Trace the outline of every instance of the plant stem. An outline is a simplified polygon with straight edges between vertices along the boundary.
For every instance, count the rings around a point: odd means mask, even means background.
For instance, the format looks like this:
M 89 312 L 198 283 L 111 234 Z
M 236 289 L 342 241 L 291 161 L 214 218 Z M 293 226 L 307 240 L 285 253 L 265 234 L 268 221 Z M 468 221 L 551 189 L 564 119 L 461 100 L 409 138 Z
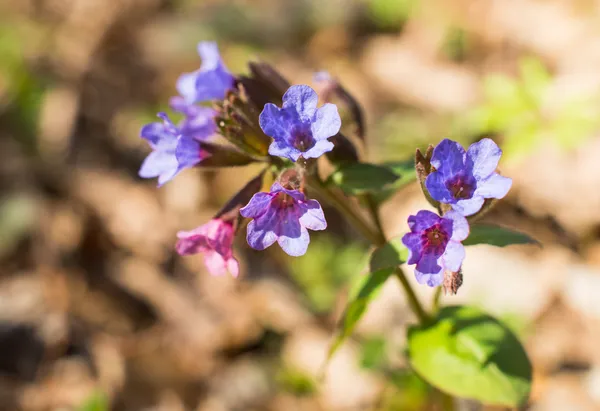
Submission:
M 375 224 L 380 233 L 382 233 L 385 237 L 385 232 L 381 220 L 377 204 L 371 194 L 366 194 L 364 197 L 365 202 L 366 202 Z
M 339 211 L 354 225 L 362 232 L 364 236 L 372 242 L 377 247 L 384 245 L 387 241 L 380 225 L 376 230 L 359 214 L 350 206 L 348 201 L 335 193 L 327 187 L 325 187 L 321 181 L 316 178 L 311 177 L 307 177 L 307 185 L 320 195 Z M 421 324 L 425 323 L 430 318 L 417 297 L 404 272 L 400 267 L 396 267 L 394 272 L 404 289 L 409 305 Z M 374 204 L 373 204 L 372 212 L 378 212 Z
M 400 267 L 396 267 L 394 273 L 402 285 L 404 289 L 409 305 L 421 324 L 425 323 L 431 318 L 426 312 L 417 297 L 404 272 Z
M 324 186 L 322 182 L 316 178 L 309 177 L 307 176 L 306 182 L 307 186 L 321 196 L 341 213 L 370 241 L 375 245 L 378 246 L 385 244 L 386 240 L 379 232 L 373 229 L 369 223 L 349 206 L 347 199 L 343 199 L 338 195 Z

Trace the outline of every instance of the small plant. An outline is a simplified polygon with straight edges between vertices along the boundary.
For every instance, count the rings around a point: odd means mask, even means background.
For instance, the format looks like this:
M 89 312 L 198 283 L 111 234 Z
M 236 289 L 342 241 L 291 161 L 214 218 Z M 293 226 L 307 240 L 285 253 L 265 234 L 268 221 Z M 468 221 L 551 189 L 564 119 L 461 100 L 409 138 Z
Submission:
M 404 163 L 372 164 L 361 158 L 355 145 L 364 142 L 366 134 L 360 105 L 335 78 L 323 73 L 316 75 L 317 92 L 307 85 L 292 85 L 267 63 L 251 63 L 249 76 L 237 76 L 230 73 L 220 58 L 216 44 L 204 42 L 197 47 L 203 61 L 199 70 L 181 76 L 176 86 L 180 95 L 171 100 L 171 108 L 185 116 L 179 125 L 172 124 L 165 113 L 158 114 L 163 121 L 146 125 L 141 132 L 153 150 L 143 163 L 139 175 L 146 178 L 158 177 L 159 185 L 165 184 L 186 168 L 238 167 L 253 163 L 264 163 L 263 170 L 251 180 L 207 223 L 190 231 L 180 231 L 176 249 L 182 255 L 203 253 L 208 271 L 213 275 L 238 275 L 240 269 L 231 245 L 246 223 L 246 238 L 249 246 L 259 251 L 276 244 L 289 256 L 298 257 L 310 251 L 310 231 L 327 230 L 327 218 L 318 199 L 337 209 L 373 246 L 368 275 L 353 289 L 329 353 L 329 359 L 351 333 L 379 289 L 391 277 L 398 278 L 418 322 L 408 330 L 408 358 L 413 369 L 428 383 L 445 393 L 444 405 L 451 408 L 452 396 L 471 398 L 489 404 L 514 407 L 527 403 L 531 382 L 531 366 L 523 348 L 512 332 L 502 323 L 473 307 L 451 306 L 429 311 L 417 297 L 401 264 L 414 265 L 414 274 L 418 283 L 437 288 L 435 308 L 442 290 L 453 295 L 470 276 L 461 270 L 468 246 L 482 243 L 501 246 L 534 242 L 526 235 L 500 227 L 478 224 L 479 218 L 510 191 L 512 180 L 496 172 L 502 152 L 493 140 L 483 138 L 465 150 L 457 141 L 445 140 L 423 152 L 416 150 L 414 166 L 410 171 Z M 409 217 L 405 235 L 388 239 L 379 217 L 379 207 L 393 191 L 416 179 L 420 183 L 423 193 L 435 211 L 421 210 Z M 323 176 L 318 164 L 326 158 L 335 170 L 328 176 Z M 350 119 L 344 128 L 354 135 L 349 137 L 341 133 L 342 118 Z M 269 187 L 262 187 L 265 180 L 275 181 Z M 377 363 L 377 358 L 364 361 Z

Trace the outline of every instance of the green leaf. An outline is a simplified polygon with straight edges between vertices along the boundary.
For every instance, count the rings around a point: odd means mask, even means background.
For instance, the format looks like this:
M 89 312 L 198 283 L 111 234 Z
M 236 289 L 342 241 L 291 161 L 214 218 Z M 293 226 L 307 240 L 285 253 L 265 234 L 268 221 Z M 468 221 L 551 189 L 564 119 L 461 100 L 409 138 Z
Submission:
M 109 407 L 108 401 L 106 395 L 101 392 L 97 391 L 91 395 L 78 407 L 78 411 L 108 411 Z
M 387 167 L 366 163 L 350 163 L 342 166 L 332 173 L 327 180 L 327 184 L 332 184 L 341 188 L 346 194 L 355 195 L 370 193 L 381 191 L 398 180 L 400 176 Z
M 485 224 L 476 224 L 471 227 L 470 233 L 467 239 L 463 241 L 463 245 L 467 246 L 471 245 L 484 244 L 492 245 L 500 247 L 504 247 L 509 245 L 524 244 L 534 244 L 541 245 L 538 241 L 530 237 L 526 234 L 503 227 Z
M 515 407 L 522 405 L 527 401 L 531 389 L 532 367 L 524 349 L 515 335 L 504 325 L 492 317 L 472 307 L 452 306 L 441 309 L 436 319 L 430 324 L 410 327 L 408 334 L 408 356 L 413 369 L 422 377 L 434 386 L 452 395 L 477 400 L 487 404 Z
M 329 350 L 327 360 L 331 359 L 347 337 L 351 335 L 356 325 L 366 310 L 370 302 L 381 288 L 381 287 L 390 276 L 394 270 L 389 268 L 377 271 L 361 278 L 361 285 L 357 294 L 347 305 L 339 324 L 337 334 Z
M 552 77 L 542 62 L 538 59 L 534 57 L 525 57 L 519 61 L 520 75 L 524 91 L 536 102 L 540 104 L 543 99 L 544 95 L 552 81 Z
M 386 167 L 400 177 L 393 183 L 387 186 L 384 190 L 374 193 L 373 194 L 373 198 L 376 203 L 382 203 L 385 201 L 398 191 L 407 185 L 415 181 L 416 181 L 416 174 L 414 161 L 413 159 L 406 161 L 387 162 L 380 165 Z
M 383 336 L 375 336 L 367 339 L 361 343 L 360 364 L 362 368 L 369 369 L 376 369 L 382 367 L 386 363 L 387 345 L 387 339 Z
M 387 268 L 394 268 L 406 262 L 408 258 L 408 249 L 403 244 L 401 240 L 402 236 L 398 236 L 390 240 L 384 245 L 376 249 L 371 256 L 370 265 L 370 271 L 373 272 Z

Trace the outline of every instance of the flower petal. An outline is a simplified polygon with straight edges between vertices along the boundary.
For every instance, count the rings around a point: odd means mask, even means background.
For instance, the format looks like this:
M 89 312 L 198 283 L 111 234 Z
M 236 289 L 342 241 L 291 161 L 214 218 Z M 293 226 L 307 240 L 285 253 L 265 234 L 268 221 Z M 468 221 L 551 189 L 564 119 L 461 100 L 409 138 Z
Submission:
M 427 176 L 425 181 L 425 185 L 428 191 L 432 198 L 440 202 L 447 203 L 452 203 L 456 202 L 456 200 L 450 191 L 446 188 L 446 177 L 440 172 L 433 172 Z
M 200 143 L 196 140 L 190 137 L 185 136 L 181 136 L 178 141 L 176 152 L 176 156 L 179 169 L 182 169 L 192 167 L 208 156 L 208 153 L 202 150 Z
M 417 281 L 421 284 L 425 284 L 431 287 L 435 287 L 441 285 L 443 282 L 444 276 L 442 271 L 435 273 L 423 273 L 415 269 L 415 276 Z
M 308 229 L 315 230 L 325 230 L 327 226 L 327 223 L 321 206 L 317 200 L 309 200 L 304 203 L 299 204 L 299 208 L 302 213 L 299 219 L 300 224 Z
M 274 140 L 269 146 L 268 153 L 273 156 L 278 156 L 282 157 L 287 158 L 292 161 L 296 162 L 302 154 L 302 152 L 283 141 Z
M 293 124 L 292 118 L 290 114 L 271 103 L 267 103 L 259 116 L 259 124 L 264 133 L 277 140 L 284 141 L 288 141 L 290 132 Z
M 473 174 L 477 180 L 484 179 L 490 176 L 497 168 L 502 152 L 502 151 L 494 141 L 488 138 L 485 138 L 475 143 L 470 146 L 467 152 L 467 157 L 473 162 Z
M 258 192 L 251 198 L 248 204 L 240 209 L 240 213 L 243 217 L 250 218 L 257 218 L 266 213 L 270 206 L 273 196 L 272 194 L 264 192 Z
M 502 176 L 496 173 L 494 173 L 488 178 L 478 183 L 477 190 L 476 188 L 475 195 L 481 196 L 485 198 L 493 198 L 500 199 L 506 196 L 512 185 L 512 179 L 507 177 Z
M 421 232 L 439 222 L 440 218 L 437 214 L 427 210 L 421 210 L 415 215 L 409 216 L 408 221 L 409 228 L 410 228 L 412 233 L 416 233 L 421 234 Z
M 196 78 L 200 71 L 198 69 L 197 71 L 180 75 L 176 83 L 176 88 L 180 96 L 182 96 L 186 103 L 191 104 L 197 101 L 196 96 L 197 95 L 196 88 Z
M 283 97 L 283 109 L 293 108 L 298 115 L 299 120 L 302 122 L 306 122 L 311 120 L 315 114 L 318 101 L 318 97 L 315 91 L 310 87 L 306 85 L 294 85 L 287 90 Z
M 421 257 L 422 249 L 421 238 L 421 234 L 410 233 L 406 233 L 402 238 L 402 242 L 407 248 L 409 252 L 409 257 L 407 263 L 410 264 L 416 264 Z
M 217 42 L 207 41 L 203 41 L 198 43 L 197 47 L 197 51 L 202 61 L 201 68 L 202 71 L 207 71 L 216 69 L 222 62 L 218 48 Z
M 442 256 L 432 252 L 428 252 L 425 250 L 426 252 L 422 254 L 421 258 L 416 266 L 416 270 L 424 274 L 434 274 L 438 273 L 444 269 L 440 266 L 438 259 Z
M 150 146 L 154 149 L 160 149 L 165 150 L 175 146 L 177 138 L 177 136 L 172 134 L 167 131 L 162 123 L 158 122 L 154 122 L 146 125 L 142 128 L 140 132 L 140 136 L 149 142 Z
M 482 196 L 476 195 L 469 199 L 459 200 L 454 204 L 451 205 L 452 209 L 458 212 L 464 216 L 469 216 L 477 213 L 482 207 L 485 200 Z
M 190 255 L 209 250 L 212 247 L 210 247 L 208 238 L 204 235 L 198 234 L 196 230 L 190 231 L 181 231 L 176 234 L 179 239 L 176 244 L 176 251 L 181 255 Z
M 298 225 L 300 229 L 298 233 L 294 231 L 289 230 L 285 230 L 285 234 L 279 236 L 278 243 L 284 252 L 291 256 L 297 257 L 305 254 L 307 250 L 310 240 L 309 234 L 307 229 Z
M 223 256 L 218 253 L 214 251 L 208 251 L 204 253 L 204 261 L 207 268 L 210 274 L 214 276 L 222 276 L 228 273 L 227 263 Z
M 152 178 L 160 176 L 161 178 L 160 184 L 162 185 L 176 175 L 178 171 L 178 163 L 175 155 L 172 153 L 161 151 L 154 151 L 148 155 L 142 164 L 138 173 L 139 176 L 143 178 Z
M 311 129 L 313 137 L 316 141 L 326 139 L 338 133 L 341 127 L 341 119 L 336 105 L 328 103 L 316 110 L 315 118 L 311 125 Z
M 470 229 L 469 224 L 466 218 L 460 213 L 453 210 L 449 210 L 443 217 L 443 219 L 451 220 L 452 224 L 451 228 L 452 234 L 450 239 L 454 241 L 462 241 L 466 239 L 470 233 Z
M 277 236 L 271 228 L 271 223 L 270 225 L 268 219 L 259 224 L 254 220 L 250 221 L 247 227 L 247 241 L 249 245 L 253 248 L 257 250 L 263 250 L 270 246 L 277 240 Z
M 440 172 L 445 177 L 453 176 L 461 170 L 465 168 L 465 158 L 466 154 L 464 148 L 458 143 L 448 139 L 444 139 L 434 148 L 431 163 L 439 173 Z
M 332 151 L 334 147 L 333 143 L 327 140 L 318 140 L 312 148 L 301 154 L 303 158 L 307 159 L 310 158 L 318 158 L 326 152 Z
M 216 133 L 217 127 L 214 118 L 216 114 L 216 111 L 210 108 L 199 106 L 192 104 L 187 104 L 183 98 L 179 97 L 173 97 L 170 101 L 170 106 L 173 110 L 181 113 L 185 115 L 185 119 L 181 123 L 179 127 L 181 134 L 203 141 L 208 140 L 210 136 Z
M 460 268 L 464 260 L 465 256 L 465 249 L 463 245 L 459 242 L 455 241 L 449 241 L 446 247 L 446 249 L 442 257 L 442 261 L 445 269 L 449 270 L 453 272 L 457 272 Z
M 234 82 L 233 77 L 222 65 L 211 71 L 204 71 L 202 70 L 197 74 L 195 82 L 196 95 L 195 102 L 202 102 L 210 100 L 221 100 L 225 97 L 227 90 L 233 88 Z
M 232 257 L 231 257 L 226 261 L 227 265 L 227 268 L 232 277 L 237 278 L 239 274 L 239 264 L 238 260 Z

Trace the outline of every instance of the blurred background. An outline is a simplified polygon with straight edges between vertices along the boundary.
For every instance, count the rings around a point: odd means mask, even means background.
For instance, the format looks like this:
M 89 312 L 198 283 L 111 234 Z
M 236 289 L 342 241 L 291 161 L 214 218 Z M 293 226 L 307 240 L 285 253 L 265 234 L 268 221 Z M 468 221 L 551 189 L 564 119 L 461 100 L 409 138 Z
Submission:
M 198 68 L 197 41 L 217 40 L 227 65 L 233 72 L 245 73 L 247 60 L 260 58 L 274 65 L 293 83 L 311 84 L 314 71 L 329 70 L 365 107 L 369 136 L 366 151 L 372 161 L 409 160 L 415 149 L 449 136 L 465 144 L 490 135 L 505 149 L 501 171 L 514 179 L 513 190 L 487 218 L 526 232 L 541 240 L 545 246 L 470 247 L 464 267 L 464 284 L 456 297 L 443 297 L 443 304 L 470 303 L 481 307 L 508 323 L 523 341 L 534 366 L 534 385 L 528 410 L 600 410 L 600 7 L 599 0 L 245 0 L 2 0 L 0 4 L 0 410 L 213 410 L 436 410 L 436 394 L 409 370 L 403 356 L 405 327 L 414 320 L 397 283 L 391 280 L 370 307 L 354 335 L 334 357 L 322 382 L 317 378 L 351 284 L 366 273 L 368 245 L 332 210 L 326 209 L 330 229 L 312 235 L 308 255 L 293 260 L 274 247 L 263 253 L 253 252 L 239 237 L 236 250 L 243 271 L 240 279 L 209 277 L 199 257 L 181 258 L 174 253 L 175 232 L 201 225 L 258 170 L 252 167 L 211 172 L 189 169 L 159 190 L 155 181 L 138 179 L 137 171 L 149 148 L 138 133 L 173 96 L 178 75 Z M 414 183 L 404 186 L 383 208 L 383 221 L 390 237 L 403 232 L 408 214 L 428 206 Z M 423 299 L 432 298 L 429 287 L 415 286 Z M 460 409 L 480 410 L 480 405 L 463 402 Z

